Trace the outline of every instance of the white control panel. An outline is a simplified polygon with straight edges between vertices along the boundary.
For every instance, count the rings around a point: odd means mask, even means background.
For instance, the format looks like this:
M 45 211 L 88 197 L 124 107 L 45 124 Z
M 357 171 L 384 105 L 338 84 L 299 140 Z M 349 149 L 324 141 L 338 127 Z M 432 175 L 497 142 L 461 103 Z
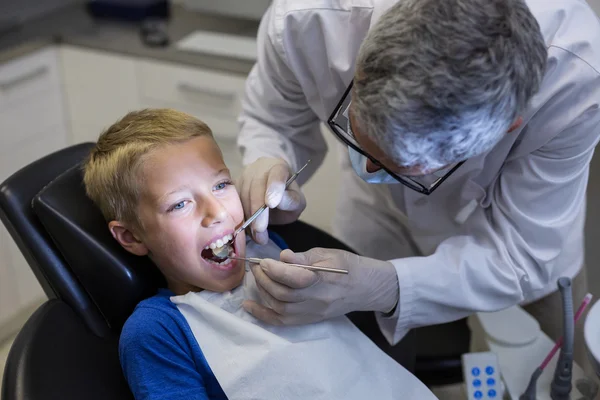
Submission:
M 499 366 L 497 356 L 491 352 L 481 352 L 477 353 L 467 353 L 462 356 L 463 374 L 468 400 L 497 400 L 503 398 L 503 387 L 499 370 Z
M 484 341 L 472 343 L 471 352 L 489 352 L 496 355 L 498 370 L 506 389 L 508 399 L 517 400 L 527 387 L 532 373 L 541 363 L 555 344 L 533 321 L 532 317 L 518 306 L 492 313 L 479 313 L 468 318 L 469 329 Z M 556 354 L 546 367 L 536 383 L 536 394 L 537 400 L 551 400 L 550 393 L 550 387 L 559 354 Z M 577 384 L 586 376 L 578 364 L 573 363 L 572 377 L 573 387 L 570 397 L 575 400 L 586 398 L 580 390 L 581 384 Z M 513 333 L 507 326 L 518 332 L 518 336 Z

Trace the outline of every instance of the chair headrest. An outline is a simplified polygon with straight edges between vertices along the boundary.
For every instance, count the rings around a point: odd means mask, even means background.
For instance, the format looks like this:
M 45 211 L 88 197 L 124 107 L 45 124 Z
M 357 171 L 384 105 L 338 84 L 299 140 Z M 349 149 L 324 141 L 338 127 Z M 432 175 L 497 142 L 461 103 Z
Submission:
M 0 184 L 0 218 L 23 255 L 49 298 L 59 298 L 70 306 L 75 311 L 94 334 L 103 337 L 110 331 L 104 318 L 73 274 L 32 208 L 32 200 L 43 188 L 67 170 L 85 159 L 95 143 L 80 143 L 51 153 L 27 165 L 14 173 Z
M 82 168 L 78 165 L 68 170 L 40 191 L 33 201 L 33 207 L 35 212 L 80 283 L 88 293 L 107 321 L 112 330 L 120 331 L 125 321 L 132 312 L 138 302 L 155 294 L 158 287 L 165 287 L 164 279 L 156 267 L 148 257 L 141 257 L 133 255 L 123 249 L 112 236 L 100 211 L 85 193 Z

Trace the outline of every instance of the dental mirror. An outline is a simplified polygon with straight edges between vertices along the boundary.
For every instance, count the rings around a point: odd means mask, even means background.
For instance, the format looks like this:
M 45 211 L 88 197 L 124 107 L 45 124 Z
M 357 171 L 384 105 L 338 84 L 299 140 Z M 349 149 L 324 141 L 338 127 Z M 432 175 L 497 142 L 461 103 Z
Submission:
M 213 254 L 217 257 L 221 258 L 225 258 L 229 255 L 230 249 L 230 242 L 226 243 L 221 247 L 219 248 L 212 249 Z

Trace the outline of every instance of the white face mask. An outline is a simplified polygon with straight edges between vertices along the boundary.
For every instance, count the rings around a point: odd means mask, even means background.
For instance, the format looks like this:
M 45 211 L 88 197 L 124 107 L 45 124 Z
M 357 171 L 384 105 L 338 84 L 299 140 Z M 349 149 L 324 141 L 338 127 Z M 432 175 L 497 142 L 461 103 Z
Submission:
M 353 168 L 361 179 L 368 183 L 382 183 L 386 184 L 401 183 L 388 174 L 385 170 L 381 169 L 370 174 L 366 169 L 367 157 L 356 151 L 350 146 L 348 146 L 349 156 Z M 351 133 L 352 132 L 348 113 L 349 107 L 344 111 L 344 115 L 347 119 L 347 132 Z
M 352 166 L 355 171 L 361 179 L 368 183 L 396 184 L 400 182 L 387 173 L 385 170 L 381 169 L 373 173 L 369 173 L 366 168 L 367 157 L 366 157 L 352 148 L 353 147 L 348 146 L 349 155 Z

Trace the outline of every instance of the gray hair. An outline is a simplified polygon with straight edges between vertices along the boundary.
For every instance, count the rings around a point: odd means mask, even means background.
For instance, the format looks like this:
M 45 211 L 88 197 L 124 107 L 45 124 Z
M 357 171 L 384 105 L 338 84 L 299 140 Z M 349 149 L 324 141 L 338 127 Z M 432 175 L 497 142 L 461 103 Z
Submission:
M 357 60 L 352 109 L 358 123 L 365 133 L 398 166 L 412 167 L 419 166 L 425 170 L 437 168 L 490 151 L 508 130 L 539 88 L 544 73 L 547 56 L 547 49 L 537 21 L 522 0 L 401 0 L 386 12 L 368 34 L 361 47 Z

